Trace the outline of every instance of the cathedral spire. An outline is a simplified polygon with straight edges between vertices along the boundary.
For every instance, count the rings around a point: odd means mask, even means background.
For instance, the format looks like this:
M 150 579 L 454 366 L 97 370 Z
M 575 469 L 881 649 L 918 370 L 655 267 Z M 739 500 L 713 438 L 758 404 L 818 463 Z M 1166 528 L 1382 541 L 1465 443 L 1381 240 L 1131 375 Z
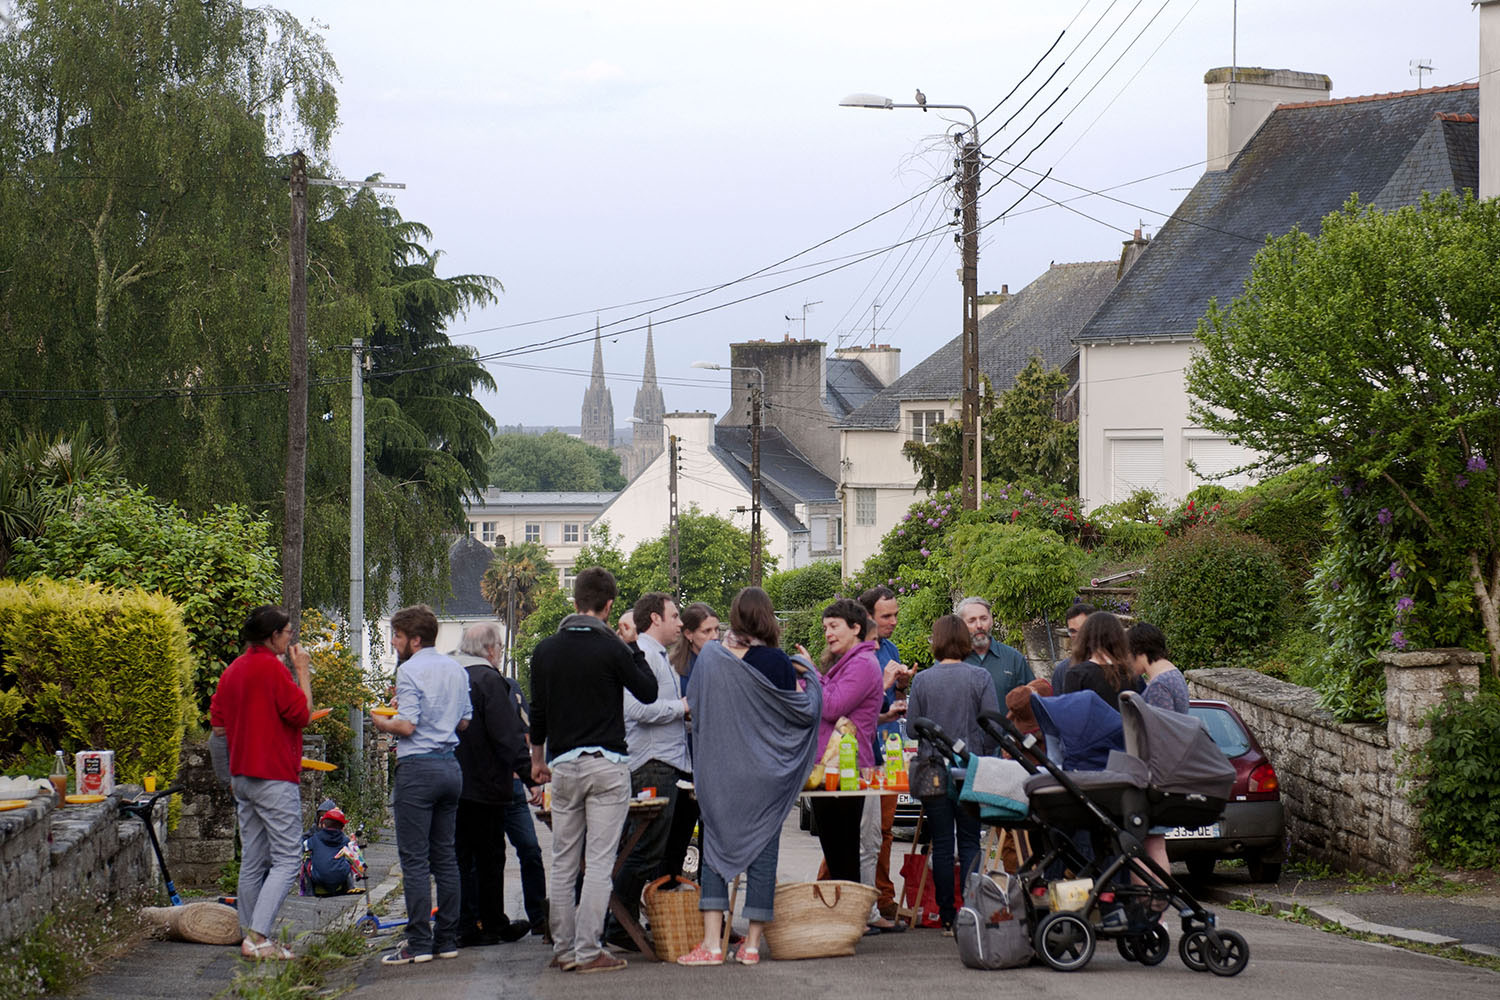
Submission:
M 590 388 L 604 387 L 604 372 L 601 337 L 599 323 L 596 316 L 596 324 L 592 371 Z
M 654 356 L 653 334 L 651 321 L 648 317 L 648 333 L 646 345 L 643 379 L 643 386 L 656 386 L 656 366 Z
M 596 317 L 596 325 L 593 364 L 590 384 L 583 401 L 581 417 L 581 437 L 587 443 L 605 449 L 612 449 L 614 445 L 614 420 L 611 396 L 605 382 L 600 327 Z

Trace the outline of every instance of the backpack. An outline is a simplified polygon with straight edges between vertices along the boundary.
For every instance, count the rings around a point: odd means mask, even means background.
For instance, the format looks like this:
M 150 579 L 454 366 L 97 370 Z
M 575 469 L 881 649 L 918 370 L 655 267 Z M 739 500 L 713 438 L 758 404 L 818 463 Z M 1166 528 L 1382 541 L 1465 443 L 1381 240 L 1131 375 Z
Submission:
M 1031 927 L 1023 886 L 1020 879 L 1002 871 L 991 876 L 977 872 L 969 877 L 965 893 L 965 904 L 956 914 L 954 932 L 961 961 L 968 968 L 992 970 L 1028 965 L 1032 956 Z M 1004 886 L 996 882 L 996 877 L 1004 878 Z

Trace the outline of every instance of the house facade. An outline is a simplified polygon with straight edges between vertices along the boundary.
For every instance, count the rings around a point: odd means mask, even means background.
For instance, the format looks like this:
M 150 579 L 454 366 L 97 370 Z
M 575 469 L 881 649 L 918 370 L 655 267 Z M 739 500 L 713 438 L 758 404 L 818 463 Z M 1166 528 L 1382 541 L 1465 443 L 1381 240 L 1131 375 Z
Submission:
M 468 537 L 494 550 L 511 543 L 536 542 L 546 547 L 549 562 L 557 570 L 560 584 L 566 591 L 571 589 L 577 552 L 587 542 L 589 525 L 618 495 L 613 492 L 511 492 L 490 488 L 476 501 L 469 501 L 466 516 Z
M 1352 194 L 1385 210 L 1416 203 L 1424 192 L 1476 189 L 1478 177 L 1478 87 L 1472 84 L 1330 100 L 1330 78 L 1320 74 L 1243 68 L 1211 70 L 1207 75 L 1209 166 L 1222 165 L 1205 173 L 1148 247 L 1079 333 L 1080 494 L 1085 510 L 1124 499 L 1137 489 L 1150 489 L 1177 500 L 1208 479 L 1236 487 L 1250 482 L 1246 473 L 1223 477 L 1254 462 L 1256 455 L 1198 426 L 1192 418 L 1184 374 L 1195 349 L 1197 324 L 1213 299 L 1225 306 L 1241 293 L 1267 236 L 1280 236 L 1295 227 L 1316 235 L 1323 217 L 1341 207 Z

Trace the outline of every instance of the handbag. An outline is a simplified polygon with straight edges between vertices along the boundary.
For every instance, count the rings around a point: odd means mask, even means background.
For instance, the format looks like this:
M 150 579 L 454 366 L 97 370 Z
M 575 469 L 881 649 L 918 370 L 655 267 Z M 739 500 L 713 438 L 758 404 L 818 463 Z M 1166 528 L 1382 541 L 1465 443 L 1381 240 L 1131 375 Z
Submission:
M 911 766 L 909 777 L 910 795 L 919 798 L 947 795 L 949 780 L 948 766 L 946 761 L 936 756 L 927 756 L 916 759 Z

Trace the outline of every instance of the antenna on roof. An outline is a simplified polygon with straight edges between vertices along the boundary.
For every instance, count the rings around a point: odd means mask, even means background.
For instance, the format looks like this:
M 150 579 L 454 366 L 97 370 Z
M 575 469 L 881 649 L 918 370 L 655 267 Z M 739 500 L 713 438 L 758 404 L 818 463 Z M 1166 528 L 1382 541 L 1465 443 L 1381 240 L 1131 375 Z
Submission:
M 1423 85 L 1423 73 L 1433 73 L 1434 68 L 1430 57 L 1409 60 L 1409 75 L 1415 76 L 1418 81 L 1417 88 L 1421 89 Z

